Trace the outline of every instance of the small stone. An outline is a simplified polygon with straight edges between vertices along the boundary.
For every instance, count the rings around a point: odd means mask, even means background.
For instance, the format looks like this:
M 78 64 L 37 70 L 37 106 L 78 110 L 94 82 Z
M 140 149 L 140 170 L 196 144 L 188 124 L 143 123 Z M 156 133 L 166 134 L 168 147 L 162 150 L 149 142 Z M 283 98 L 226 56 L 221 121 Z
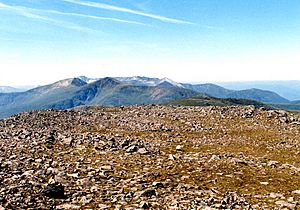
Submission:
M 231 163 L 238 164 L 246 166 L 249 164 L 245 161 L 240 159 L 235 158 L 231 161 L 233 162 Z
M 63 139 L 63 144 L 67 146 L 72 146 L 74 143 L 74 139 L 71 137 Z
M 130 141 L 128 140 L 124 140 L 121 144 L 122 147 L 127 147 L 129 145 Z
M 48 184 L 45 190 L 44 191 L 45 196 L 50 197 L 48 198 L 63 199 L 65 198 L 64 191 L 64 186 L 63 186 L 60 184 L 54 183 L 56 184 Z
M 137 152 L 138 148 L 136 145 L 133 145 L 129 147 L 126 151 L 128 153 L 132 153 Z
M 186 175 L 184 176 L 183 177 L 182 175 L 181 180 L 185 180 L 190 179 L 190 176 Z
M 91 202 L 92 201 L 91 197 L 89 200 L 86 196 L 83 196 L 80 200 L 79 202 L 82 204 L 87 204 Z
M 145 148 L 139 148 L 137 152 L 140 154 L 145 155 L 149 153 Z
M 100 189 L 96 186 L 92 186 L 90 189 L 90 192 L 93 193 L 98 191 Z
M 25 171 L 22 175 L 23 176 L 33 176 L 34 171 L 32 170 L 27 170 L 29 171 Z
M 10 160 L 16 159 L 17 157 L 17 155 L 12 155 L 11 157 L 10 155 Z
M 296 190 L 291 192 L 293 193 L 291 194 L 296 194 L 300 195 L 300 190 Z
M 36 159 L 35 162 L 38 163 L 42 163 L 44 161 L 41 159 Z
M 156 196 L 156 191 L 153 189 L 148 189 L 144 191 L 143 191 L 141 195 L 141 196 L 145 197 L 149 197 Z
M 139 207 L 143 209 L 149 209 L 150 207 L 150 206 L 147 202 L 143 201 L 141 202 Z
M 79 174 L 78 173 L 74 173 L 72 174 L 67 174 L 68 177 L 77 178 L 79 178 Z
M 210 163 L 217 160 L 220 160 L 220 157 L 216 155 L 212 155 L 212 156 L 209 160 L 208 162 Z
M 268 185 L 270 183 L 268 182 L 260 182 L 260 184 L 264 185 Z
M 56 141 L 55 137 L 52 135 L 48 137 L 45 143 L 47 144 L 45 145 L 49 148 L 52 148 L 53 145 L 55 145 Z
M 121 143 L 121 147 L 127 147 L 129 145 L 130 141 L 126 139 Z
M 278 198 L 279 196 L 279 198 L 283 197 L 283 195 L 278 193 L 270 193 L 270 196 L 268 197 L 273 198 Z
M 53 168 L 51 167 L 49 167 L 46 172 L 47 176 L 48 175 L 52 174 Z
M 159 182 L 153 182 L 152 185 L 153 187 L 160 188 L 164 187 L 163 183 Z
M 99 175 L 100 178 L 107 179 L 108 177 L 108 176 L 107 172 L 100 172 Z
M 102 210 L 103 209 L 108 209 L 112 207 L 104 204 L 99 204 L 97 208 L 98 209 Z
M 183 146 L 181 145 L 177 145 L 176 148 L 177 151 L 183 151 Z
M 100 169 L 106 171 L 113 171 L 113 167 L 109 165 L 105 165 L 107 166 L 101 166 Z
M 61 210 L 68 209 L 72 210 L 75 209 L 79 209 L 82 207 L 77 205 L 71 204 L 62 204 L 55 207 L 58 209 L 63 209 Z M 1 207 L 0 209 L 1 210 Z
M 172 161 L 176 160 L 176 157 L 174 155 L 170 154 L 169 153 L 169 158 L 167 159 L 172 160 L 174 160 Z
M 277 161 L 269 161 L 268 164 L 269 167 L 276 168 L 278 166 L 279 162 Z
M 58 166 L 58 162 L 57 161 L 53 161 L 51 164 L 52 167 L 55 168 Z
M 222 204 L 218 203 L 220 204 L 214 204 L 213 207 L 218 209 L 222 209 Z M 210 209 L 209 207 L 208 209 Z

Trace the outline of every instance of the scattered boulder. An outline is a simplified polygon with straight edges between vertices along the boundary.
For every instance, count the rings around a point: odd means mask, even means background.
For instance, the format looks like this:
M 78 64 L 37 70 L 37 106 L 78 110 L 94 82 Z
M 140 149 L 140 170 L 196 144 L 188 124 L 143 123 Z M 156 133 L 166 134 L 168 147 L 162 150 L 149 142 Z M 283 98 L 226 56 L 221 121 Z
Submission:
M 74 139 L 71 137 L 67 137 L 69 138 L 64 138 L 63 140 L 63 144 L 67 146 L 73 146 L 74 142 Z
M 177 151 L 183 151 L 183 146 L 181 145 L 177 145 L 176 148 Z
M 156 192 L 155 189 L 148 189 L 144 191 L 141 193 L 141 196 L 145 197 L 149 197 L 156 196 Z
M 45 190 L 43 191 L 44 195 L 50 198 L 59 199 L 65 199 L 64 188 L 65 187 L 60 184 L 56 183 L 55 184 L 51 184 L 47 185 Z
M 154 182 L 153 181 L 152 186 L 156 188 L 160 188 L 164 187 L 164 184 L 160 182 Z
M 268 166 L 274 168 L 278 167 L 279 163 L 278 161 L 269 161 L 268 164 Z
M 145 155 L 150 153 L 144 148 L 139 148 L 137 152 L 140 154 Z
M 133 145 L 129 147 L 126 151 L 128 153 L 132 153 L 137 152 L 139 147 L 137 145 Z
M 300 195 L 300 190 L 296 190 L 291 192 L 293 193 L 291 194 L 295 194 Z
M 149 209 L 150 207 L 150 206 L 147 202 L 143 201 L 141 202 L 139 207 L 143 209 Z

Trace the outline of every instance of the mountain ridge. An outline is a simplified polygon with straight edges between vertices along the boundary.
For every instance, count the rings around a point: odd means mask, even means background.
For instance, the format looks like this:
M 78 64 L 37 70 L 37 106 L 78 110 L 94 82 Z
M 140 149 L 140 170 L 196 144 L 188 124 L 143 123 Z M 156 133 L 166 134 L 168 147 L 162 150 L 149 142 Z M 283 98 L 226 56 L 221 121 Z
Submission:
M 140 104 L 163 103 L 172 100 L 198 95 L 198 93 L 194 91 L 182 88 L 176 87 L 139 86 L 137 86 L 119 81 L 114 78 L 106 77 L 90 83 L 85 82 L 78 78 L 72 78 L 59 81 L 48 85 L 42 86 L 17 94 L 0 94 L 0 117 L 6 117 L 19 112 L 40 109 L 67 109 L 84 105 L 99 105 L 110 106 L 129 105 Z
M 0 117 L 6 117 L 24 111 L 39 109 L 69 109 L 77 106 L 94 105 L 112 106 L 148 104 L 158 104 L 181 99 L 199 96 L 205 96 L 223 99 L 225 98 L 254 100 L 259 102 L 281 106 L 290 107 L 291 102 L 274 92 L 257 89 L 251 89 L 235 91 L 210 83 L 193 85 L 184 83 L 179 83 L 167 78 L 162 79 L 137 76 L 135 77 L 108 77 L 97 79 L 89 78 L 81 75 L 80 77 L 70 78 L 58 81 L 54 83 L 34 88 L 24 92 L 16 93 L 0 93 Z M 291 107 L 298 107 L 298 104 L 295 104 Z
M 266 103 L 289 103 L 289 100 L 272 91 L 259 89 L 255 88 L 251 88 L 242 90 L 236 90 L 228 89 L 216 84 L 210 83 L 199 84 L 179 83 L 172 80 L 166 77 L 162 79 L 139 76 L 132 77 L 113 77 L 120 81 L 125 82 L 129 84 L 140 86 L 163 86 L 168 87 L 166 86 L 172 87 L 170 86 L 180 87 L 188 89 L 209 95 L 213 97 L 220 98 L 236 98 L 238 99 L 243 98 L 253 100 L 257 100 Z M 92 78 L 82 77 L 89 81 L 92 80 L 97 80 Z
M 254 88 L 272 91 L 277 93 L 287 99 L 291 101 L 298 100 L 300 99 L 300 81 L 298 80 L 273 80 L 269 81 L 254 81 L 234 82 L 216 82 L 216 84 L 229 89 L 238 90 Z
M 9 93 L 18 92 L 22 92 L 22 89 L 17 88 L 9 86 L 0 86 L 0 93 Z

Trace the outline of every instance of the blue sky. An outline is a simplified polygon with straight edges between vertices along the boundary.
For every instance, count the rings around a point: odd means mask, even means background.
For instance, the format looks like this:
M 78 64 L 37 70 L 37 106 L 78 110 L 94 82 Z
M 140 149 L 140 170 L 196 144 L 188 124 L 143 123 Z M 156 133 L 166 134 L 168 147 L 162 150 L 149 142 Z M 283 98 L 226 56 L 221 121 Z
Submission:
M 140 75 L 156 77 L 168 77 L 180 81 L 230 81 L 243 80 L 300 79 L 299 67 L 300 63 L 300 0 L 294 0 L 115 0 L 0 0 L 0 85 L 31 85 L 49 83 L 60 79 L 82 75 L 93 77 L 116 76 L 131 76 Z

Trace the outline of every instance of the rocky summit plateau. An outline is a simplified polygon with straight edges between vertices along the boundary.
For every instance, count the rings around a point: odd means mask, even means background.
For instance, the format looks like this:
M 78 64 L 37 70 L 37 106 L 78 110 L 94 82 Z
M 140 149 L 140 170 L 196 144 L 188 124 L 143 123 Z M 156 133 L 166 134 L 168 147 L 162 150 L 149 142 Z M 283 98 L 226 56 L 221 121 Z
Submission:
M 271 110 L 249 106 L 233 106 L 219 107 L 215 106 L 199 107 L 145 105 L 140 106 L 112 107 L 108 108 L 98 107 L 79 107 L 69 110 L 49 110 L 25 112 L 0 121 L 0 209 L 156 209 L 300 209 L 300 114 L 278 110 Z

